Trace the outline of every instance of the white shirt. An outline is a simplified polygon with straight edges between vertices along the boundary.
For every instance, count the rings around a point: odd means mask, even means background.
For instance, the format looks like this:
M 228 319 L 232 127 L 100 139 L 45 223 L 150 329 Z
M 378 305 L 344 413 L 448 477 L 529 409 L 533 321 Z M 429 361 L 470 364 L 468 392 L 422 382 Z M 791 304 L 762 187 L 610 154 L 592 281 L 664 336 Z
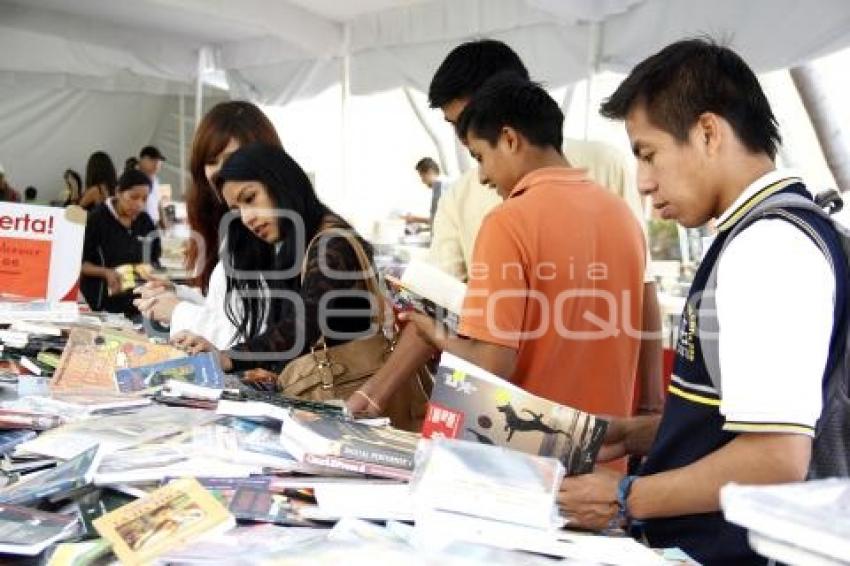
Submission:
M 785 220 L 767 219 L 758 221 L 736 236 L 728 245 L 719 260 L 716 296 L 717 317 L 719 325 L 719 353 L 722 382 L 721 412 L 727 421 L 723 429 L 741 432 L 795 432 L 810 434 L 821 412 L 822 379 L 828 356 L 834 315 L 835 285 L 834 275 L 826 256 L 801 230 Z M 770 184 L 796 175 L 778 170 L 767 174 L 747 187 L 718 221 L 719 226 L 753 195 Z
M 224 309 L 226 293 L 226 283 L 224 267 L 218 262 L 211 274 L 207 296 L 198 301 L 197 297 L 191 298 L 178 290 L 178 297 L 187 299 L 179 302 L 174 309 L 170 323 L 170 334 L 172 338 L 178 333 L 185 330 L 201 336 L 213 343 L 220 350 L 227 349 L 233 345 L 236 328 L 227 317 Z M 234 305 L 235 312 L 241 312 L 241 303 L 237 300 Z
M 151 177 L 151 189 L 146 202 L 146 211 L 153 221 L 155 225 L 158 224 L 160 216 L 159 205 L 160 198 L 159 191 L 159 186 L 160 184 L 158 179 L 155 175 Z

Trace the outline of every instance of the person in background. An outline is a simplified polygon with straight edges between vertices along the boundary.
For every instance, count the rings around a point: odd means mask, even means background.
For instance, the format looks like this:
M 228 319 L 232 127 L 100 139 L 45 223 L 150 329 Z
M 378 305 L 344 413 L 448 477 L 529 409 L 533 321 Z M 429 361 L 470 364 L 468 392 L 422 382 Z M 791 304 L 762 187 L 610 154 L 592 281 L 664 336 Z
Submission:
M 116 194 L 95 207 L 88 215 L 83 250 L 80 289 L 92 310 L 122 313 L 131 317 L 139 313 L 133 304 L 132 288 L 127 288 L 116 268 L 123 265 L 150 264 L 157 266 L 160 254 L 160 240 L 155 234 L 156 228 L 144 209 L 150 190 L 150 179 L 137 169 L 124 172 L 119 180 Z
M 279 137 L 273 125 L 259 107 L 247 101 L 228 101 L 217 104 L 202 119 L 192 143 L 190 162 L 191 184 L 186 196 L 188 221 L 193 237 L 187 244 L 186 267 L 196 275 L 189 283 L 202 292 L 196 293 L 183 286 L 173 286 L 161 281 L 151 282 L 140 289 L 141 297 L 136 304 L 145 317 L 169 325 L 171 338 L 185 331 L 201 336 L 212 343 L 218 349 L 228 349 L 237 339 L 237 330 L 225 313 L 227 288 L 224 266 L 218 261 L 222 242 L 219 234 L 220 222 L 230 209 L 214 186 L 214 179 L 225 160 L 242 146 L 258 141 L 269 145 L 282 146 Z M 239 312 L 241 304 L 237 299 L 229 308 L 235 313 Z
M 125 161 L 124 167 L 124 171 L 132 169 L 137 169 L 139 164 L 139 159 L 134 156 L 129 156 Z
M 227 290 L 225 305 L 227 315 L 238 332 L 239 342 L 227 352 L 219 352 L 221 367 L 226 371 L 239 371 L 263 367 L 273 374 L 282 370 L 288 361 L 310 351 L 321 335 L 332 346 L 372 335 L 377 330 L 371 319 L 372 297 L 366 297 L 366 276 L 348 239 L 338 234 L 341 230 L 356 236 L 371 264 L 372 246 L 357 235 L 348 223 L 321 202 L 302 168 L 279 146 L 255 143 L 238 150 L 227 160 L 216 176 L 217 187 L 230 209 L 239 213 L 229 224 L 222 261 L 226 266 Z M 191 353 L 217 350 L 207 339 L 183 332 L 171 342 Z M 242 304 L 238 312 L 229 307 L 235 300 Z
M 35 204 L 38 196 L 38 192 L 36 188 L 32 186 L 27 186 L 24 191 L 24 203 L 29 204 Z
M 78 203 L 81 197 L 82 187 L 82 180 L 79 173 L 71 169 L 67 169 L 63 174 L 63 178 L 66 187 L 65 192 L 67 195 L 62 206 L 67 206 Z
M 158 175 L 162 167 L 162 163 L 166 160 L 158 148 L 149 145 L 142 148 L 139 154 L 139 158 L 137 168 L 145 174 L 151 179 L 151 192 L 146 207 L 146 211 L 157 226 L 159 224 L 160 214 L 160 196 Z
M 433 227 L 434 218 L 437 210 L 438 202 L 445 192 L 449 187 L 448 181 L 440 175 L 440 167 L 431 157 L 425 157 L 416 162 L 415 169 L 419 175 L 422 182 L 432 193 L 429 217 L 425 218 L 411 215 L 406 216 L 405 219 L 408 223 L 426 223 Z
M 638 162 L 639 187 L 662 216 L 691 229 L 716 217 L 718 232 L 695 275 L 682 316 L 672 382 L 662 416 L 643 416 L 611 420 L 600 455 L 602 459 L 631 454 L 646 457 L 637 475 L 626 476 L 598 466 L 593 473 L 564 479 L 558 500 L 572 527 L 602 529 L 617 525 L 638 527 L 652 547 L 679 547 L 701 564 L 752 565 L 768 563 L 751 549 L 746 530 L 725 520 L 720 505 L 720 489 L 727 484 L 775 484 L 804 481 L 809 470 L 816 424 L 823 415 L 825 378 L 840 358 L 844 342 L 848 265 L 835 227 L 815 213 L 800 209 L 781 209 L 758 217 L 730 240 L 732 229 L 760 204 L 779 194 L 813 199 L 799 176 L 776 168 L 775 157 L 781 140 L 775 116 L 755 74 L 737 53 L 704 39 L 675 42 L 638 64 L 601 107 L 602 116 L 623 121 Z M 710 273 L 716 273 L 716 284 L 712 290 Z
M 0 163 L 0 202 L 20 202 L 21 200 L 20 194 L 13 188 L 9 184 L 6 178 L 6 172 L 4 167 Z
M 117 174 L 113 163 L 109 155 L 102 151 L 96 151 L 89 157 L 86 168 L 85 183 L 86 188 L 77 204 L 87 210 L 91 210 L 98 205 L 104 202 L 113 195 L 117 184 Z

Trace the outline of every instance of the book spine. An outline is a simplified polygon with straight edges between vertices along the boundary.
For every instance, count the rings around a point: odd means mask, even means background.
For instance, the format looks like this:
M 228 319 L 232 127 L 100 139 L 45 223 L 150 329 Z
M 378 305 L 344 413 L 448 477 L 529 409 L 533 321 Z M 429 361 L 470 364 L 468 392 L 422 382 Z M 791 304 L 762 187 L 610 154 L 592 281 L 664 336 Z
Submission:
M 340 447 L 338 456 L 360 462 L 392 467 L 407 470 L 413 470 L 414 466 L 413 454 L 396 450 L 388 449 L 381 449 L 374 446 L 362 443 L 356 442 L 343 442 Z
M 7 414 L 0 413 L 0 429 L 22 429 L 45 430 L 57 427 L 62 423 L 61 418 L 50 415 L 18 415 L 6 413 Z
M 310 464 L 350 472 L 390 479 L 395 479 L 403 481 L 409 481 L 412 475 L 411 472 L 397 468 L 355 461 L 343 458 L 332 456 L 324 456 L 312 454 L 305 454 L 304 461 Z

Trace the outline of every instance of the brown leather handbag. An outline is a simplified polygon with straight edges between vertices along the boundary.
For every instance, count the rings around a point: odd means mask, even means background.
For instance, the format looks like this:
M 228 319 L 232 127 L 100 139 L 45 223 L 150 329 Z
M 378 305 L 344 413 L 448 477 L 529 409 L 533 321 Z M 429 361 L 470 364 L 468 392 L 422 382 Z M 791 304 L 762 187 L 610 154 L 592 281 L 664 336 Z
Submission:
M 377 302 L 378 310 L 372 321 L 378 324 L 379 330 L 375 335 L 334 346 L 328 346 L 324 335 L 320 336 L 309 352 L 289 362 L 278 377 L 277 384 L 281 394 L 317 401 L 345 400 L 356 391 L 381 368 L 395 345 L 395 336 L 388 338 L 383 330 L 385 317 L 387 313 L 387 303 L 370 261 L 358 239 L 349 231 L 337 228 L 330 228 L 319 232 L 306 247 L 308 251 L 321 235 L 331 233 L 344 237 L 354 250 L 362 271 L 366 275 L 365 282 L 368 291 Z M 433 380 L 427 368 L 423 366 L 393 397 L 383 412 L 395 427 L 418 432 L 421 428 L 425 415 Z M 302 284 L 306 269 L 307 253 L 302 268 Z

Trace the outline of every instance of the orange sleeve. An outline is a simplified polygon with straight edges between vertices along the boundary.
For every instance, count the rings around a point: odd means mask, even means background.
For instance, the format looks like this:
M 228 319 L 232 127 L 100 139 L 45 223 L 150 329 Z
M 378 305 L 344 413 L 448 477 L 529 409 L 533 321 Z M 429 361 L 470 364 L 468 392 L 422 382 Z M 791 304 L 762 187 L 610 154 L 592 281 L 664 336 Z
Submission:
M 520 245 L 520 239 L 513 229 L 506 214 L 497 212 L 489 215 L 483 222 L 476 239 L 472 261 L 468 269 L 469 280 L 462 310 L 459 328 L 460 334 L 482 341 L 515 349 L 519 348 L 519 338 L 523 328 L 529 287 L 526 272 L 525 255 Z

